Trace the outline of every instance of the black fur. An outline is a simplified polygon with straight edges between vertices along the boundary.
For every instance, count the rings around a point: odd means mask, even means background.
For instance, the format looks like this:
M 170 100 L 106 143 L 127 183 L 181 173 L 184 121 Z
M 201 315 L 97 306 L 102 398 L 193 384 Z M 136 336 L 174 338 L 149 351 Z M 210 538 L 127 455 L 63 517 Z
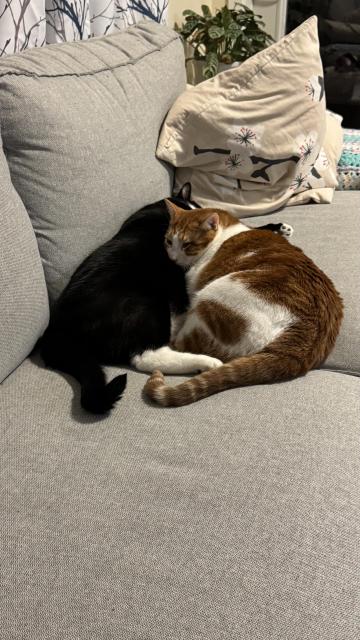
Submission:
M 39 342 L 41 355 L 46 365 L 75 377 L 81 385 L 81 406 L 90 413 L 103 414 L 111 410 L 124 391 L 127 379 L 126 374 L 119 375 L 107 384 L 102 365 L 125 365 L 130 363 L 131 358 L 147 349 L 162 347 L 170 342 L 170 312 L 182 313 L 187 309 L 188 301 L 183 270 L 168 258 L 164 245 L 164 236 L 169 223 L 169 216 L 165 202 L 161 200 L 145 207 L 128 218 L 114 237 L 95 251 L 78 267 L 54 308 L 49 325 Z M 191 202 L 191 187 L 188 182 L 173 200 L 176 204 L 185 209 L 197 208 L 196 203 Z M 282 224 L 269 226 L 274 230 Z
M 164 247 L 164 236 L 170 220 L 165 201 L 161 200 L 138 211 L 129 218 L 114 237 L 95 251 L 78 267 L 54 308 L 49 325 L 40 341 L 40 353 L 46 365 L 73 376 L 81 383 L 81 406 L 89 412 L 101 414 L 110 411 L 125 389 L 126 383 L 126 374 L 117 376 L 107 385 L 101 364 L 117 365 L 129 363 L 132 356 L 141 353 L 146 349 L 162 347 L 170 342 L 170 311 L 181 313 L 187 309 L 188 299 L 182 269 L 169 259 Z M 193 208 L 190 202 L 189 186 L 185 185 L 183 189 L 174 200 L 180 207 L 187 209 Z

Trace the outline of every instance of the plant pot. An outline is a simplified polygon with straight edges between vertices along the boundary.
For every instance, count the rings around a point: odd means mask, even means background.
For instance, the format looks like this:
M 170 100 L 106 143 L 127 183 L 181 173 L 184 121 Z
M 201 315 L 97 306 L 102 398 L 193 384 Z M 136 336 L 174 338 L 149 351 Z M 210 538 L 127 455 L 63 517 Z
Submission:
M 204 60 L 199 60 L 191 59 L 187 61 L 187 82 L 190 84 L 195 85 L 205 80 L 202 74 L 205 62 Z M 230 64 L 220 63 L 219 62 L 218 73 L 234 68 L 240 65 L 240 62 L 234 62 Z

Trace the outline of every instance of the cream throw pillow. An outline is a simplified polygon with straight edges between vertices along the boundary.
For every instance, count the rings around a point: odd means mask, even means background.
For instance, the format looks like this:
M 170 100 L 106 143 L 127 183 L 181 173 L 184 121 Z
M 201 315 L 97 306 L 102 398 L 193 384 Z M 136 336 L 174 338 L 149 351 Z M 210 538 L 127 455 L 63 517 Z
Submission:
M 291 33 L 270 47 L 250 58 L 241 65 L 187 90 L 178 98 L 168 114 L 161 132 L 157 152 L 158 157 L 175 165 L 177 186 L 191 181 L 193 198 L 203 206 L 218 206 L 230 210 L 236 215 L 255 215 L 272 211 L 286 204 L 309 201 L 330 202 L 336 183 L 336 153 L 331 153 L 334 138 L 341 139 L 341 127 L 336 118 L 326 114 L 323 74 L 317 34 L 317 18 L 313 16 Z

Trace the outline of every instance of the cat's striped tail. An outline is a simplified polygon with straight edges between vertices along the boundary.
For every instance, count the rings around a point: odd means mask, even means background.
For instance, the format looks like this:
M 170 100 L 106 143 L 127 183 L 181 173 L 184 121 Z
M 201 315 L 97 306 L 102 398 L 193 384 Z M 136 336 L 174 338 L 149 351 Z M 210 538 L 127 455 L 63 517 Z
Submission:
M 145 394 L 155 402 L 163 406 L 181 406 L 192 403 L 216 393 L 233 388 L 250 385 L 284 381 L 294 378 L 307 372 L 306 366 L 293 356 L 277 353 L 263 351 L 255 354 L 238 358 L 217 368 L 202 373 L 186 381 L 175 386 L 167 386 L 163 374 L 159 371 L 155 371 L 147 381 L 144 388 Z

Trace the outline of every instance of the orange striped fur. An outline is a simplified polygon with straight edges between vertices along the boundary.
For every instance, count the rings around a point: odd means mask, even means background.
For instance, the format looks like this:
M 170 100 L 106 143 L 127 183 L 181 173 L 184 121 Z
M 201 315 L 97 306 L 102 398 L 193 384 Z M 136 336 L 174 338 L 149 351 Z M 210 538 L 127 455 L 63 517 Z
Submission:
M 184 211 L 169 202 L 171 221 L 165 238 L 169 256 L 187 269 L 187 282 L 191 304 L 184 323 L 171 346 L 178 351 L 206 354 L 225 362 L 222 366 L 204 372 L 176 386 L 167 386 L 161 372 L 155 371 L 145 385 L 145 393 L 159 404 L 166 406 L 178 406 L 187 404 L 221 391 L 239 386 L 287 380 L 305 374 L 322 363 L 333 347 L 338 334 L 343 314 L 342 300 L 329 278 L 299 249 L 280 236 L 267 231 L 250 229 L 226 212 L 215 209 Z

